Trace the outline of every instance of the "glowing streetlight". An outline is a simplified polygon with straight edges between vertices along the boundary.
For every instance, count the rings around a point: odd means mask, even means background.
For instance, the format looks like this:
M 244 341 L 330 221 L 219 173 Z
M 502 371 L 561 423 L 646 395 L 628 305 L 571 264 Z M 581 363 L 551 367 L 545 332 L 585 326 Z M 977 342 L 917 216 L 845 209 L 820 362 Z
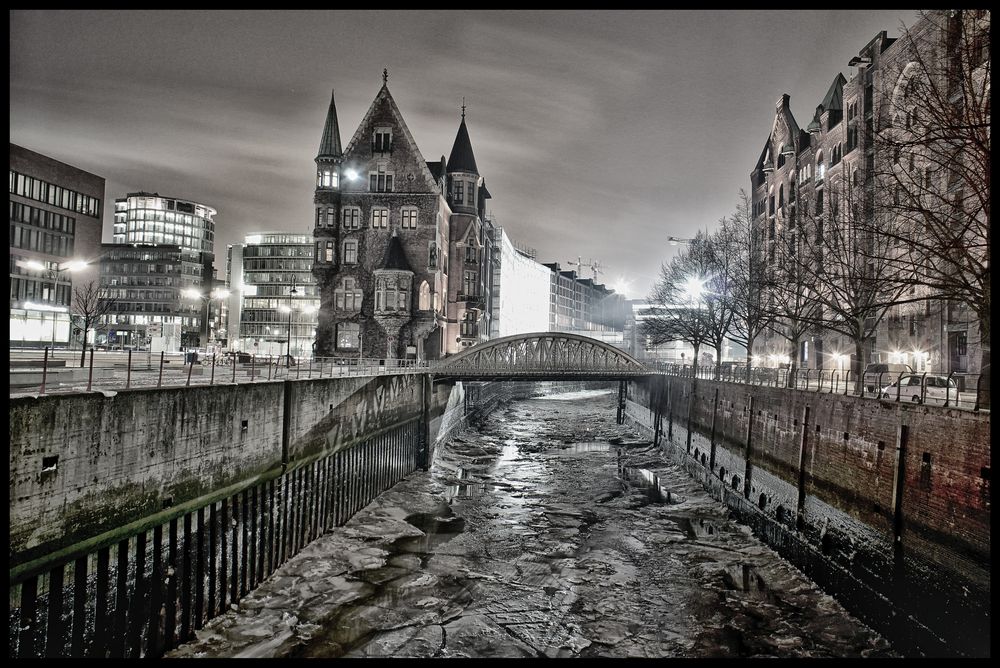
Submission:
M 358 174 L 356 170 L 352 169 L 347 169 L 345 174 L 350 181 L 356 181 L 358 178 Z
M 703 294 L 705 294 L 704 285 L 706 280 L 695 277 L 688 277 L 683 285 L 683 294 L 687 300 L 696 302 L 700 300 Z

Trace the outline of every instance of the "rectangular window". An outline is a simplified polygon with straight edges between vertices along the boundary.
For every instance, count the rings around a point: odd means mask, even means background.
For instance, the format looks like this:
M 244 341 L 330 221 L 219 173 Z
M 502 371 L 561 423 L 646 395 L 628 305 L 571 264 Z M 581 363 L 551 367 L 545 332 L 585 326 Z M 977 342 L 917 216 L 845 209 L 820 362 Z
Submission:
M 822 214 L 824 210 L 823 197 L 823 191 L 821 190 L 816 192 L 816 207 L 815 212 L 817 215 Z
M 417 219 L 418 211 L 415 209 L 403 209 L 401 213 L 401 227 L 404 229 L 416 229 L 417 225 Z
M 374 173 L 370 175 L 370 192 L 393 192 L 393 174 L 376 174 Z
M 454 202 L 457 204 L 462 204 L 464 199 L 464 182 L 460 181 L 454 181 Z
M 387 152 L 391 150 L 391 129 L 378 128 L 373 135 L 373 151 L 378 152 Z
M 358 349 L 360 344 L 360 326 L 356 323 L 341 323 L 337 325 L 337 349 Z
M 478 256 L 478 249 L 473 246 L 467 246 L 465 254 L 465 264 L 478 264 L 479 259 Z
M 384 229 L 388 227 L 388 223 L 389 213 L 388 209 L 382 208 L 376 208 L 372 210 L 372 220 L 371 227 L 374 228 Z
M 465 295 L 475 295 L 476 293 L 477 272 L 471 271 L 464 272 L 463 293 Z
M 343 225 L 345 229 L 358 229 L 360 226 L 360 208 L 356 207 L 346 207 L 342 211 Z
M 343 260 L 345 264 L 356 264 L 357 260 L 358 242 L 353 240 L 344 241 Z
M 324 262 L 329 263 L 334 262 L 334 242 L 328 240 L 325 244 L 325 251 Z

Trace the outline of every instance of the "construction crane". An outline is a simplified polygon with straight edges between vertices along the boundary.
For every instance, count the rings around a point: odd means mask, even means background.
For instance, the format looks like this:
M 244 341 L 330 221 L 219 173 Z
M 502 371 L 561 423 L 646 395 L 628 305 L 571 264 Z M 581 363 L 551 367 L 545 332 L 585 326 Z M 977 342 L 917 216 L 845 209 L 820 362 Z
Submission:
M 576 268 L 577 273 L 582 273 L 582 271 L 585 267 L 589 267 L 592 272 L 594 282 L 596 283 L 598 274 L 603 273 L 605 267 L 599 263 L 601 262 L 588 259 L 587 263 L 583 263 L 581 257 L 578 255 L 576 262 L 571 260 L 567 262 L 568 265 L 577 267 Z

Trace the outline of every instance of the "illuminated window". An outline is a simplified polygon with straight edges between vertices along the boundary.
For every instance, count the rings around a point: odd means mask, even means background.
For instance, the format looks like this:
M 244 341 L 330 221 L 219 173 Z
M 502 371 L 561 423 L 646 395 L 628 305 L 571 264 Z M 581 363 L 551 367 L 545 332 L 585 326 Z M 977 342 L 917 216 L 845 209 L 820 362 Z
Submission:
M 431 306 L 429 286 L 427 282 L 423 281 L 419 288 L 419 301 L 418 306 L 419 310 L 429 310 Z
M 361 215 L 359 207 L 344 207 L 342 211 L 343 225 L 345 229 L 360 229 L 360 221 Z
M 360 326 L 356 323 L 341 323 L 337 325 L 337 349 L 358 349 L 360 345 Z
M 415 208 L 405 208 L 401 210 L 401 225 L 402 229 L 416 229 L 417 223 L 418 210 Z
M 372 217 L 371 228 L 384 229 L 388 227 L 389 211 L 387 208 L 372 208 Z
M 324 188 L 338 188 L 338 173 L 332 169 L 323 169 L 318 172 L 317 179 L 317 187 Z

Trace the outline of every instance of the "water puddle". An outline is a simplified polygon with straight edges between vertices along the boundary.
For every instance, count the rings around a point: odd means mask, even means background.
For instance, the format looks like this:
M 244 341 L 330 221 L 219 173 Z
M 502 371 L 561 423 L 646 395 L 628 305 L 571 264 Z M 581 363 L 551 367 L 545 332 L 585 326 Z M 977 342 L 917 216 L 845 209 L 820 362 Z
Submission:
M 622 481 L 625 486 L 630 487 L 644 495 L 647 503 L 654 504 L 671 504 L 678 503 L 679 499 L 674 498 L 670 490 L 661 484 L 659 477 L 646 469 L 626 466 L 622 469 Z
M 604 441 L 590 441 L 588 442 L 575 442 L 559 446 L 558 451 L 562 454 L 576 454 L 592 452 L 607 452 L 610 446 L 608 442 Z
M 446 503 L 442 503 L 434 511 L 427 513 L 415 513 L 406 517 L 405 521 L 424 532 L 425 536 L 400 537 L 389 544 L 388 549 L 392 554 L 409 553 L 424 555 L 433 553 L 436 547 L 450 540 L 465 530 L 465 518 L 455 516 L 450 506 Z

